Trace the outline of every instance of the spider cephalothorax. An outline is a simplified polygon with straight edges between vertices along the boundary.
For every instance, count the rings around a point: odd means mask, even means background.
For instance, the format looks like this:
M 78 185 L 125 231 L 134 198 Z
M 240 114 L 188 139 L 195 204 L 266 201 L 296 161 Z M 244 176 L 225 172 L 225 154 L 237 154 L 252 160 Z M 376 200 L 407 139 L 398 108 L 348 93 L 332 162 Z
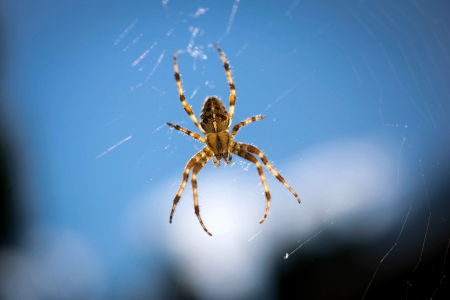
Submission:
M 198 140 L 206 144 L 204 148 L 192 157 L 186 165 L 183 175 L 183 179 L 174 201 L 170 217 L 171 224 L 174 211 L 183 191 L 189 176 L 189 172 L 193 167 L 192 180 L 195 212 L 203 229 L 210 235 L 211 235 L 204 225 L 199 212 L 196 175 L 212 157 L 215 165 L 219 167 L 222 157 L 227 165 L 232 159 L 231 153 L 239 156 L 255 164 L 261 179 L 264 189 L 267 201 L 265 214 L 260 223 L 264 221 L 268 214 L 271 199 L 268 187 L 263 172 L 262 166 L 252 153 L 258 155 L 261 160 L 277 179 L 281 182 L 293 193 L 300 204 L 300 199 L 279 173 L 275 170 L 261 151 L 255 147 L 244 143 L 238 143 L 232 140 L 235 136 L 240 128 L 252 122 L 265 118 L 265 116 L 257 116 L 250 118 L 235 125 L 230 134 L 229 132 L 234 112 L 236 96 L 234 86 L 228 64 L 220 48 L 216 45 L 222 59 L 226 73 L 230 88 L 230 98 L 229 113 L 219 98 L 214 96 L 207 97 L 202 107 L 200 117 L 200 124 L 198 121 L 191 108 L 186 102 L 182 88 L 176 60 L 177 58 L 177 53 L 174 54 L 174 63 L 175 77 L 180 98 L 181 103 L 191 119 L 194 123 L 206 137 L 206 139 L 197 133 L 188 130 L 178 125 L 167 123 L 170 126 L 185 133 Z

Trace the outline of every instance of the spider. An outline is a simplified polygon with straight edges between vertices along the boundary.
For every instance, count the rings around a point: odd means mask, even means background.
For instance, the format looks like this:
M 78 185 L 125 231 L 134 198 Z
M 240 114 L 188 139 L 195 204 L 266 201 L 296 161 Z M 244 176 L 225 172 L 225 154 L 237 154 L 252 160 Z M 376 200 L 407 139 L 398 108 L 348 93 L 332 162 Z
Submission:
M 267 168 L 271 171 L 274 176 L 290 190 L 300 203 L 299 197 L 278 172 L 271 165 L 264 154 L 254 146 L 233 141 L 234 138 L 240 128 L 252 122 L 265 118 L 265 116 L 255 116 L 250 118 L 235 125 L 230 134 L 229 132 L 234 112 L 236 96 L 234 85 L 229 68 L 229 65 L 223 53 L 219 47 L 215 45 L 220 55 L 223 62 L 230 89 L 229 106 L 229 113 L 226 109 L 219 98 L 215 96 L 208 96 L 204 102 L 201 111 L 199 123 L 190 106 L 187 103 L 183 91 L 178 70 L 177 59 L 177 51 L 174 55 L 174 69 L 176 82 L 181 102 L 185 110 L 193 122 L 206 137 L 206 139 L 197 133 L 188 130 L 178 125 L 167 123 L 166 124 L 206 144 L 204 148 L 193 156 L 188 162 L 184 170 L 183 179 L 174 200 L 170 218 L 171 223 L 176 206 L 179 201 L 188 179 L 190 171 L 193 167 L 192 176 L 192 181 L 195 212 L 202 227 L 208 235 L 213 236 L 206 228 L 201 218 L 198 201 L 197 186 L 197 174 L 212 157 L 215 166 L 220 166 L 220 159 L 224 159 L 225 164 L 229 164 L 232 159 L 231 153 L 241 157 L 255 164 L 265 191 L 267 202 L 265 214 L 260 223 L 263 223 L 268 214 L 271 198 L 261 164 L 252 153 L 258 155 Z

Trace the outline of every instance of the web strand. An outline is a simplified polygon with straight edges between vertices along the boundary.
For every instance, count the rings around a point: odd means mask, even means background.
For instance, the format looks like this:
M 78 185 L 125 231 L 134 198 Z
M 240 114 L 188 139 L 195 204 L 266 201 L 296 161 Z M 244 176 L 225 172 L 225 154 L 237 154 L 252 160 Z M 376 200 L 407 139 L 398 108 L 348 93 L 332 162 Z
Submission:
M 405 225 L 410 213 L 412 206 L 411 206 L 408 212 L 402 227 L 396 241 L 389 251 L 386 254 L 380 261 L 369 283 L 361 299 L 362 300 L 363 300 L 373 281 L 377 273 L 379 268 L 383 262 L 386 258 L 391 252 L 395 247 L 397 244 L 403 231 Z

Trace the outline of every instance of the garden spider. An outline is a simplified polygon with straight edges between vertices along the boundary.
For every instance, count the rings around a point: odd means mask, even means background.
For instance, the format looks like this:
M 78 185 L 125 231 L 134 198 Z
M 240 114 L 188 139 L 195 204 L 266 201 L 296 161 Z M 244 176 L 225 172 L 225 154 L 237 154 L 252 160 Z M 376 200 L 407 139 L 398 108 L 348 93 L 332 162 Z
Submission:
M 215 96 L 210 96 L 205 99 L 201 111 L 199 124 L 191 108 L 186 102 L 181 83 L 177 63 L 177 51 L 174 55 L 174 65 L 175 77 L 181 102 L 185 110 L 193 122 L 206 137 L 206 139 L 197 133 L 188 130 L 178 125 L 167 123 L 166 124 L 206 144 L 206 146 L 189 160 L 185 168 L 182 181 L 173 203 L 170 219 L 171 224 L 175 209 L 187 182 L 190 170 L 193 168 L 192 176 L 193 196 L 194 200 L 195 212 L 201 225 L 208 235 L 212 235 L 205 227 L 201 218 L 199 209 L 197 189 L 197 174 L 212 157 L 215 166 L 220 166 L 220 161 L 223 157 L 226 165 L 230 163 L 232 159 L 230 152 L 243 158 L 255 164 L 265 191 L 267 202 L 265 214 L 260 223 L 264 221 L 268 214 L 271 199 L 268 187 L 263 172 L 262 166 L 253 154 L 257 154 L 266 166 L 278 180 L 284 184 L 294 195 L 300 204 L 299 197 L 278 172 L 271 165 L 264 154 L 254 146 L 242 143 L 238 143 L 232 140 L 235 136 L 240 128 L 252 122 L 265 118 L 265 116 L 255 116 L 250 118 L 235 125 L 230 133 L 228 133 L 233 117 L 236 97 L 235 92 L 235 87 L 230 72 L 228 63 L 219 47 L 214 45 L 219 52 L 224 65 L 230 88 L 230 95 L 229 114 L 219 98 Z

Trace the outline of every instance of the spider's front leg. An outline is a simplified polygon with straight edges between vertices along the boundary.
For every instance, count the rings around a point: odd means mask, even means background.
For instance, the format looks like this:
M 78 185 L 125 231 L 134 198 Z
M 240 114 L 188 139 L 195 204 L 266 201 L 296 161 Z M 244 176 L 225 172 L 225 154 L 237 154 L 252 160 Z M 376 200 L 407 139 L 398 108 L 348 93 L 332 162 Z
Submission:
M 221 50 L 216 44 L 215 46 L 217 50 L 218 50 L 222 60 L 224 66 L 228 81 L 230 90 L 229 105 L 229 121 L 227 129 L 227 131 L 229 130 L 233 117 L 235 108 L 236 96 L 236 90 L 234 85 L 229 67 L 229 64 L 226 59 L 225 56 Z
M 174 66 L 175 78 L 179 94 L 180 100 L 182 104 L 183 107 L 195 125 L 199 128 L 202 133 L 205 133 L 204 129 L 201 126 L 195 116 L 191 108 L 187 103 L 185 98 L 184 93 L 182 88 L 180 75 L 178 71 L 177 56 L 177 52 L 175 52 L 174 55 Z

